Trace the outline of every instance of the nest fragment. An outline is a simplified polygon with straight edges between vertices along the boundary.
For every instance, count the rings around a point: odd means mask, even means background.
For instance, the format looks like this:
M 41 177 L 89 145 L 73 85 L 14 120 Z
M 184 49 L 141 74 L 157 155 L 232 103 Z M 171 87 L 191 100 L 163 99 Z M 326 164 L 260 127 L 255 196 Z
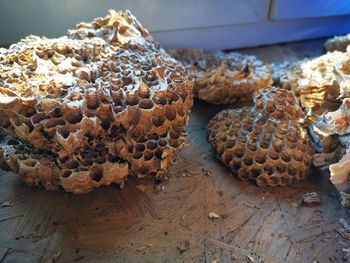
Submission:
M 292 91 L 293 92 L 297 95 L 298 95 L 298 82 L 297 84 L 298 78 L 302 78 L 302 72 L 300 66 L 300 62 L 292 62 L 286 61 L 280 64 L 272 64 L 270 65 L 273 82 L 273 85 L 280 88 Z
M 311 109 L 316 114 L 321 114 L 328 110 L 333 111 L 337 109 L 341 103 L 341 99 L 349 96 L 348 84 L 350 68 L 349 69 L 350 54 L 336 51 L 335 52 L 331 52 L 315 58 L 304 60 L 292 63 L 284 63 L 280 65 L 272 65 L 274 80 L 274 85 L 286 89 L 293 91 L 300 101 L 302 108 Z
M 339 161 L 337 160 L 332 164 L 328 167 L 331 173 L 331 181 L 336 185 L 341 185 L 347 183 L 349 180 L 350 163 L 349 154 L 350 145 L 349 141 L 350 125 L 350 99 L 344 99 L 339 109 L 333 112 L 329 112 L 325 113 L 318 117 L 314 125 L 314 129 L 316 129 L 320 131 L 324 134 L 329 137 L 333 136 L 337 136 L 340 142 L 346 150 L 346 153 L 343 153 L 343 157 Z
M 300 107 L 299 102 L 293 93 L 287 90 L 282 89 L 274 87 L 269 88 L 271 89 L 266 89 L 258 90 L 254 95 L 254 99 L 255 109 L 270 117 L 277 119 L 292 120 L 297 120 L 304 117 L 304 113 Z
M 202 100 L 215 104 L 227 104 L 239 101 L 251 100 L 255 90 L 271 87 L 272 81 L 269 65 L 264 63 L 253 56 L 249 56 L 234 52 L 227 53 L 221 52 L 207 52 L 200 49 L 173 49 L 168 51 L 172 56 L 181 62 L 188 71 L 194 78 L 194 96 Z
M 129 12 L 119 12 L 111 11 L 107 17 L 95 19 L 92 23 L 81 23 L 76 30 L 70 30 L 67 37 L 49 39 L 30 36 L 9 48 L 0 50 L 0 111 L 1 117 L 0 126 L 6 136 L 1 143 L 2 153 L 2 162 L 19 174 L 27 184 L 43 185 L 47 190 L 58 190 L 61 186 L 64 190 L 76 193 L 85 193 L 100 185 L 115 182 L 121 183 L 129 173 L 143 178 L 148 175 L 161 176 L 169 167 L 187 138 L 185 128 L 192 103 L 192 82 L 183 68 L 153 41 L 149 34 Z M 31 173 L 21 169 L 23 161 L 32 163 L 33 158 L 37 161 Z M 21 147 L 8 146 L 8 140 L 16 140 Z M 46 174 L 43 167 L 51 166 L 54 174 Z M 45 151 L 51 154 L 33 157 L 37 151 Z M 27 150 L 21 150 L 23 144 Z M 23 156 L 21 160 L 16 157 Z
M 243 180 L 253 180 L 260 186 L 266 186 L 289 185 L 297 182 L 307 177 L 310 166 L 312 162 L 313 152 L 313 146 L 307 135 L 306 131 L 296 119 L 276 118 L 272 115 L 267 114 L 263 111 L 260 112 L 253 108 L 248 108 L 225 110 L 217 114 L 208 124 L 208 140 L 217 153 L 217 157 L 236 174 Z M 278 92 L 274 94 L 282 94 Z
M 315 126 L 319 129 L 325 133 L 329 134 L 333 134 L 344 135 L 350 133 L 350 99 L 348 98 L 344 99 L 340 107 L 336 111 L 332 112 L 328 112 L 320 116 L 317 120 Z
M 324 45 L 326 51 L 329 52 L 338 51 L 345 52 L 350 44 L 350 34 L 342 36 L 336 36 L 332 38 L 327 40 Z

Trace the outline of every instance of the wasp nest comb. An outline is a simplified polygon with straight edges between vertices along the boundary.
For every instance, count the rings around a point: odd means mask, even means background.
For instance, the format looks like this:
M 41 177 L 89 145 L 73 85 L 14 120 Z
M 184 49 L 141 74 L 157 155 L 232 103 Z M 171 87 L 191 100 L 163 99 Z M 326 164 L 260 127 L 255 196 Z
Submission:
M 350 99 L 348 98 L 344 99 L 341 105 L 338 109 L 337 111 L 332 112 L 328 112 L 322 115 L 317 119 L 316 123 L 316 127 L 320 129 L 322 131 L 328 134 L 333 134 L 344 135 L 350 133 Z
M 292 62 L 286 61 L 280 64 L 272 64 L 270 65 L 273 82 L 273 85 L 283 89 L 289 90 L 293 92 L 297 95 L 298 91 L 298 79 L 302 77 L 301 75 L 302 71 L 301 72 L 300 63 L 302 62 Z
M 216 104 L 226 104 L 235 102 L 241 100 L 251 100 L 253 92 L 257 90 L 270 87 L 272 83 L 269 66 L 259 60 L 255 57 L 232 52 L 228 53 L 220 52 L 208 52 L 198 49 L 180 49 L 178 50 L 169 50 L 169 53 L 178 60 L 187 68 L 189 73 L 195 78 L 194 87 L 194 96 L 200 99 Z
M 130 41 L 135 41 L 137 38 L 139 42 L 144 44 L 145 41 L 153 43 L 154 42 L 152 38 L 149 33 L 128 10 L 124 12 L 117 12 L 114 10 L 110 10 L 108 15 L 103 18 L 97 18 L 90 23 L 82 22 L 78 24 L 76 29 L 71 29 L 67 31 L 67 35 L 71 38 L 76 39 L 91 39 L 96 37 L 101 38 L 111 45 L 115 46 L 122 47 Z
M 277 66 L 273 66 L 273 74 L 275 82 L 274 84 L 282 88 L 289 89 L 293 91 L 300 101 L 302 108 L 307 108 L 312 109 L 314 113 L 318 114 L 328 110 L 336 110 L 339 106 L 342 98 L 348 97 L 348 90 L 346 84 L 345 86 L 340 84 L 342 78 L 347 77 L 350 71 L 349 69 L 350 54 L 336 51 L 312 59 L 299 61 L 291 64 L 287 63 Z
M 274 87 L 269 88 L 271 89 L 261 90 L 257 91 L 254 97 L 254 101 L 256 110 L 260 111 L 264 114 L 277 119 L 292 120 L 296 120 L 300 118 L 304 117 L 304 113 L 300 107 L 299 108 L 299 103 L 297 99 L 292 92 L 282 89 Z
M 61 188 L 76 193 L 87 192 L 100 185 L 114 182 L 121 183 L 128 174 L 133 174 L 139 177 L 150 175 L 162 176 L 184 145 L 187 135 L 185 130 L 192 101 L 192 82 L 183 68 L 153 41 L 148 33 L 129 12 L 112 12 L 105 18 L 97 19 L 90 24 L 80 24 L 77 30 L 69 31 L 69 36 L 56 39 L 48 39 L 31 36 L 12 46 L 8 49 L 0 49 L 0 126 L 4 137 L 1 142 L 1 163 L 18 173 L 25 182 L 31 185 L 42 185 L 49 190 Z
M 347 154 L 344 155 L 340 161 L 329 166 L 329 169 L 331 173 L 331 180 L 334 184 L 339 185 L 346 183 L 349 179 L 350 166 L 349 165 L 350 161 L 348 152 L 350 148 L 349 138 L 350 128 L 350 99 L 344 99 L 342 104 L 339 109 L 333 112 L 328 112 L 320 116 L 317 120 L 315 124 L 315 129 L 319 129 L 323 133 L 329 136 L 337 135 L 340 141 L 347 150 Z
M 337 51 L 345 52 L 350 43 L 350 34 L 342 36 L 336 36 L 332 38 L 327 40 L 324 45 L 326 51 L 330 52 Z
M 321 107 L 325 109 L 335 109 L 340 105 L 339 97 L 345 96 L 341 90 L 340 90 L 338 78 L 338 71 L 347 71 L 347 65 L 349 61 L 349 56 L 341 52 L 332 52 L 306 62 L 301 63 L 302 77 L 298 82 L 299 86 L 299 92 L 301 103 L 303 107 Z
M 333 152 L 336 158 L 332 158 L 328 163 L 328 167 L 331 175 L 330 179 L 340 193 L 341 199 L 343 205 L 349 207 L 350 205 L 350 198 L 349 191 L 350 183 L 349 179 L 350 169 L 350 136 L 349 138 L 350 130 L 350 99 L 346 97 L 343 101 L 340 107 L 336 111 L 332 112 L 328 112 L 318 117 L 314 125 L 314 129 L 316 129 L 323 133 L 325 136 L 332 137 L 336 136 L 342 147 Z
M 303 179 L 308 175 L 308 171 L 312 161 L 313 151 L 313 147 L 311 142 L 308 138 L 306 131 L 298 122 L 298 114 L 288 115 L 276 115 L 274 111 L 258 110 L 269 108 L 256 105 L 255 108 L 248 108 L 225 110 L 217 114 L 208 124 L 208 140 L 217 153 L 217 157 L 236 174 L 243 180 L 254 180 L 260 186 L 266 186 L 289 185 Z M 274 88 L 271 95 L 267 95 L 269 91 L 264 91 L 255 95 L 255 101 L 260 101 L 264 96 L 269 97 L 274 97 L 285 92 Z M 288 90 L 288 97 L 294 97 L 294 95 Z M 270 102 L 269 98 L 266 102 L 261 103 L 267 106 Z M 278 109 L 278 103 L 273 106 Z

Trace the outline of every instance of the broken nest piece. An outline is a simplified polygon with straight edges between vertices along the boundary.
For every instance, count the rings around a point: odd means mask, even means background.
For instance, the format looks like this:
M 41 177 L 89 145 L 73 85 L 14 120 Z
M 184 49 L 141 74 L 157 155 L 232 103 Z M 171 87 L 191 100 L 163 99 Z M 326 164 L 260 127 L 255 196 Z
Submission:
M 270 87 L 272 88 L 259 90 L 254 94 L 254 99 L 255 109 L 261 112 L 266 115 L 267 115 L 276 119 L 293 120 L 297 120 L 304 117 L 304 113 L 300 107 L 297 99 L 293 93 L 287 90 L 282 89 L 274 87 Z
M 329 52 L 338 51 L 345 52 L 350 44 L 350 34 L 342 36 L 336 36 L 332 38 L 327 40 L 324 45 L 326 51 Z
M 327 110 L 333 110 L 337 108 L 341 102 L 339 99 L 346 96 L 340 88 L 339 83 L 339 74 L 346 73 L 348 72 L 348 64 L 350 60 L 350 56 L 344 53 L 335 51 L 335 52 L 329 53 L 301 64 L 300 66 L 302 71 L 302 79 L 298 80 L 300 101 L 303 107 L 321 107 Z
M 280 88 L 292 91 L 293 92 L 297 95 L 298 87 L 297 81 L 301 73 L 300 65 L 299 67 L 300 62 L 292 62 L 286 61 L 280 64 L 270 64 L 272 78 L 273 80 L 273 85 Z
M 269 65 L 264 63 L 253 56 L 249 56 L 234 52 L 227 53 L 218 51 L 214 52 L 209 52 L 198 49 L 170 49 L 168 52 L 186 67 L 190 75 L 194 76 L 194 96 L 202 100 L 215 104 L 227 104 L 239 101 L 252 100 L 252 95 L 256 90 L 271 87 L 272 81 Z
M 329 165 L 338 161 L 340 157 L 343 153 L 343 148 L 340 143 L 337 135 L 333 134 L 328 134 L 322 131 L 316 127 L 314 123 L 309 123 L 308 129 L 309 135 L 313 142 L 315 153 L 313 159 L 313 165 L 321 170 L 329 170 Z
M 117 163 L 105 162 L 99 165 L 96 165 L 90 168 L 90 171 L 84 171 L 77 161 L 57 162 L 57 155 L 43 149 L 39 149 L 35 148 L 31 145 L 10 136 L 0 137 L 0 163 L 4 163 L 3 168 L 7 168 L 18 174 L 20 179 L 29 185 L 40 185 L 44 186 L 46 190 L 57 190 L 59 186 L 68 192 L 81 193 L 88 192 L 99 186 L 114 183 L 123 183 L 124 179 L 128 174 L 128 164 L 123 162 Z
M 317 120 L 315 126 L 322 131 L 327 134 L 333 134 L 344 135 L 350 133 L 350 98 L 345 98 L 347 99 L 344 99 L 341 105 L 336 111 L 332 112 L 328 112 L 320 116 Z
M 349 179 L 350 169 L 350 149 L 348 148 L 347 148 L 345 153 L 339 161 L 329 166 L 329 170 L 331 175 L 331 181 L 339 192 L 341 203 L 344 207 L 350 207 L 350 183 Z
M 335 51 L 323 55 L 319 57 L 304 60 L 292 63 L 285 62 L 280 65 L 272 65 L 274 84 L 275 85 L 284 89 L 293 91 L 300 101 L 302 108 L 311 110 L 318 115 L 328 110 L 335 111 L 341 103 L 341 99 L 349 96 L 348 83 L 350 69 L 348 65 L 350 61 L 350 54 L 341 52 Z
M 280 185 L 285 186 L 295 183 L 307 177 L 310 166 L 312 162 L 313 152 L 313 146 L 307 135 L 306 131 L 296 119 L 279 119 L 259 111 L 254 108 L 243 108 L 237 110 L 233 109 L 229 110 L 225 110 L 217 114 L 208 124 L 208 140 L 217 153 L 217 157 L 236 174 L 243 180 L 253 180 L 260 186 L 276 186 Z
M 339 162 L 330 165 L 329 169 L 331 173 L 331 180 L 335 185 L 339 185 L 346 184 L 349 180 L 350 164 L 349 151 L 350 147 L 349 143 L 350 121 L 350 99 L 344 99 L 339 109 L 333 112 L 328 112 L 318 117 L 314 127 L 319 130 L 326 135 L 331 136 L 338 136 L 340 141 L 343 145 L 343 147 L 347 149 L 346 152 Z
M 315 130 L 319 130 L 325 136 L 331 137 L 336 137 L 339 142 L 340 147 L 335 152 L 337 158 L 333 158 L 329 163 L 330 179 L 331 181 L 340 193 L 341 201 L 344 206 L 350 206 L 350 176 L 349 178 L 350 170 L 350 140 L 349 136 L 350 130 L 350 99 L 346 98 L 343 101 L 339 109 L 333 112 L 328 112 L 318 117 L 314 125 Z
M 3 137 L 1 143 L 1 163 L 12 169 L 29 185 L 42 185 L 48 190 L 56 190 L 62 188 L 67 191 L 77 193 L 85 193 L 100 185 L 114 182 L 121 183 L 128 174 L 133 174 L 139 177 L 150 175 L 161 177 L 165 173 L 184 144 L 187 137 L 185 129 L 192 100 L 192 82 L 183 68 L 158 45 L 130 12 L 119 12 L 111 11 L 107 17 L 95 19 L 92 23 L 81 23 L 76 30 L 70 30 L 67 36 L 56 39 L 50 39 L 30 36 L 9 48 L 0 50 L 0 125 Z M 52 167 L 52 173 L 47 173 L 47 167 Z

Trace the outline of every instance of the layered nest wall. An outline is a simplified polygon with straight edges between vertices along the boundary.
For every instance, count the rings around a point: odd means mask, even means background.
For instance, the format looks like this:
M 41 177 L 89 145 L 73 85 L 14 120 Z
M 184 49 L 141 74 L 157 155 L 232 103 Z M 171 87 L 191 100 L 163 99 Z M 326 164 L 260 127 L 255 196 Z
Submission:
M 350 147 L 349 133 L 350 129 L 350 101 L 348 98 L 343 100 L 343 102 L 339 109 L 333 112 L 329 112 L 325 113 L 318 117 L 316 122 L 314 128 L 324 135 L 325 138 L 331 137 L 332 138 L 335 136 L 342 145 L 347 149 L 346 152 L 339 162 L 331 162 L 329 169 L 331 173 L 331 181 L 337 185 L 341 185 L 347 183 L 349 178 L 350 168 L 349 163 L 350 161 L 348 152 Z
M 294 92 L 300 101 L 302 108 L 312 110 L 313 113 L 320 114 L 326 111 L 334 111 L 340 106 L 342 99 L 349 96 L 349 92 L 347 86 L 343 83 L 342 78 L 346 78 L 349 74 L 349 67 L 350 57 L 348 53 L 334 51 L 336 52 L 330 52 L 319 57 L 304 60 L 292 63 L 285 62 L 279 65 L 272 65 L 272 68 L 274 80 L 274 85 Z
M 195 78 L 194 87 L 194 96 L 202 100 L 215 104 L 228 104 L 240 101 L 252 100 L 252 94 L 258 89 L 270 88 L 272 81 L 269 65 L 259 60 L 255 57 L 234 52 L 227 53 L 218 51 L 214 52 L 210 52 L 199 49 L 173 49 L 168 51 L 172 56 L 181 62 L 191 75 Z
M 350 43 L 350 34 L 342 36 L 336 36 L 332 38 L 327 40 L 324 45 L 325 50 L 328 52 L 338 51 L 345 52 Z
M 92 23 L 80 23 L 75 30 L 69 30 L 67 36 L 56 39 L 50 39 L 30 36 L 9 48 L 0 50 L 0 112 L 1 116 L 0 125 L 4 138 L 0 141 L 2 159 L 1 163 L 19 174 L 24 181 L 31 185 L 42 185 L 48 190 L 56 190 L 60 188 L 75 193 L 82 193 L 90 191 L 95 187 L 116 182 L 121 184 L 129 173 L 141 177 L 151 175 L 160 177 L 164 175 L 186 140 L 187 135 L 185 130 L 192 101 L 192 82 L 183 68 L 161 48 L 130 12 L 119 12 L 111 11 L 107 17 L 95 19 Z
M 281 120 L 297 120 L 306 116 L 299 105 L 299 102 L 293 93 L 287 90 L 282 89 L 274 87 L 270 87 L 272 88 L 259 90 L 254 94 L 254 98 L 255 110 L 256 110 L 270 117 Z

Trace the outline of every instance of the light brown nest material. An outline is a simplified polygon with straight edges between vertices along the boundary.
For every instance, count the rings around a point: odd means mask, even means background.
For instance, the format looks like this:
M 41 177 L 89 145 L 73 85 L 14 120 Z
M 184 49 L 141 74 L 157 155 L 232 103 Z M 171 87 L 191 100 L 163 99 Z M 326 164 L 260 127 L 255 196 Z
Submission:
M 346 152 L 339 162 L 337 161 L 328 167 L 331 173 L 331 181 L 336 185 L 341 185 L 346 183 L 349 181 L 350 163 L 349 153 L 350 145 L 349 135 L 350 131 L 350 99 L 348 98 L 343 100 L 343 102 L 339 109 L 333 112 L 328 112 L 320 116 L 317 120 L 314 127 L 327 136 L 338 136 L 340 141 L 346 149 Z
M 74 39 L 92 39 L 96 37 L 105 40 L 105 42 L 115 46 L 123 48 L 125 44 L 126 45 L 130 45 L 129 41 L 135 42 L 135 41 L 142 45 L 146 42 L 152 43 L 158 47 L 158 44 L 154 42 L 150 34 L 128 10 L 124 12 L 118 11 L 110 10 L 107 16 L 103 18 L 95 18 L 92 22 L 88 23 L 82 22 L 77 25 L 76 29 L 69 29 L 67 32 L 68 37 Z
M 336 111 L 332 112 L 328 112 L 322 115 L 317 119 L 316 124 L 315 124 L 317 128 L 324 132 L 328 134 L 333 134 L 344 135 L 350 133 L 350 99 L 349 98 L 345 99 L 344 99 L 340 107 Z
M 332 38 L 327 40 L 324 45 L 326 51 L 330 52 L 337 51 L 345 52 L 350 44 L 350 34 L 342 36 L 336 36 Z
M 162 176 L 184 145 L 187 135 L 185 129 L 188 119 L 189 110 L 192 104 L 192 82 L 183 68 L 153 41 L 148 33 L 129 12 L 119 12 L 111 11 L 107 17 L 94 20 L 91 24 L 78 24 L 78 30 L 69 31 L 69 38 L 48 39 L 30 36 L 7 49 L 0 49 L 0 113 L 1 117 L 0 124 L 7 136 L 1 143 L 4 150 L 3 161 L 28 184 L 42 185 L 48 190 L 55 190 L 61 187 L 65 190 L 76 193 L 87 192 L 100 185 L 114 182 L 121 183 L 128 174 L 133 174 L 139 177 L 150 175 Z M 15 140 L 29 149 L 21 153 L 22 146 L 14 151 L 12 146 L 6 142 Z M 52 157 L 33 156 L 34 151 L 48 151 Z M 28 163 L 28 170 L 23 163 Z M 52 169 L 52 174 L 46 171 Z
M 331 168 L 335 166 L 339 159 L 343 154 L 344 150 L 339 141 L 340 137 L 349 132 L 348 123 L 348 103 L 350 78 L 349 74 L 350 70 L 349 64 L 350 58 L 349 54 L 335 51 L 316 58 L 290 63 L 284 63 L 278 66 L 273 65 L 271 66 L 275 83 L 279 87 L 293 91 L 300 101 L 301 105 L 307 114 L 305 121 L 309 124 L 309 133 L 314 143 L 316 154 L 314 155 L 313 164 L 317 167 L 328 170 L 330 164 L 334 164 Z
M 300 101 L 302 108 L 308 108 L 312 109 L 316 112 L 323 112 L 327 110 L 334 110 L 338 108 L 341 102 L 341 99 L 349 96 L 349 91 L 346 85 L 341 84 L 342 78 L 346 78 L 349 74 L 350 70 L 349 64 L 350 60 L 350 54 L 336 51 L 315 58 L 291 63 L 284 63 L 277 66 L 273 64 L 272 68 L 274 79 L 274 84 L 279 87 L 293 91 Z
M 236 174 L 243 180 L 253 180 L 260 186 L 268 186 L 289 185 L 299 181 L 307 177 L 313 154 L 313 146 L 311 142 L 308 138 L 306 130 L 301 126 L 297 120 L 277 119 L 262 112 L 258 112 L 255 108 L 244 108 L 236 110 L 225 110 L 217 114 L 208 124 L 208 140 L 217 153 L 217 157 Z
M 297 99 L 294 94 L 290 91 L 274 87 L 269 88 L 271 89 L 265 89 L 256 91 L 254 95 L 254 101 L 256 110 L 259 111 L 268 116 L 276 119 L 291 120 L 297 120 L 304 117 L 304 113 L 300 107 Z
M 297 95 L 298 93 L 298 84 L 297 82 L 299 77 L 301 77 L 302 71 L 301 73 L 300 63 L 302 62 L 290 62 L 286 61 L 280 64 L 272 64 L 270 65 L 272 76 L 273 81 L 273 85 L 283 89 L 289 90 L 293 92 Z
M 255 57 L 232 52 L 228 53 L 220 52 L 208 52 L 198 49 L 174 49 L 168 51 L 171 55 L 182 63 L 187 68 L 189 73 L 195 78 L 194 89 L 194 97 L 207 101 L 214 104 L 225 104 L 252 99 L 252 95 L 256 90 L 270 87 L 272 83 L 269 66 L 259 60 Z

